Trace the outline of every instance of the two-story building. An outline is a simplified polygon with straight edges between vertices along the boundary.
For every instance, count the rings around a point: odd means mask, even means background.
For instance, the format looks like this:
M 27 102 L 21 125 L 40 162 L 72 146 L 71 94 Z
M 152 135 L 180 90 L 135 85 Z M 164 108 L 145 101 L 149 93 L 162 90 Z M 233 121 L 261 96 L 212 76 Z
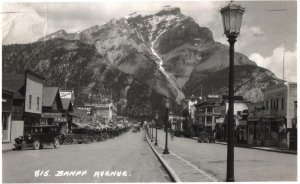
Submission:
M 197 132 L 202 133 L 211 133 L 215 130 L 216 122 L 217 119 L 220 118 L 221 112 L 222 99 L 217 95 L 208 95 L 204 100 L 194 106 L 196 107 L 195 118 L 196 126 L 194 130 L 195 131 L 195 135 L 198 136 Z
M 13 103 L 12 124 L 11 129 L 13 130 L 14 134 L 11 135 L 11 140 L 19 136 L 24 135 L 24 133 L 30 132 L 29 127 L 39 123 L 41 119 L 42 109 L 43 85 L 44 77 L 29 70 L 25 70 L 25 74 L 13 74 L 3 73 L 2 77 L 2 87 L 11 89 L 15 92 L 13 96 Z
M 290 134 L 288 130 L 293 128 L 293 118 L 296 117 L 295 107 L 295 103 L 297 103 L 297 83 L 285 82 L 287 83 L 282 83 L 274 86 L 263 89 L 264 99 L 265 112 L 264 117 L 262 120 L 264 128 L 264 135 L 263 140 L 264 144 L 268 146 L 289 147 L 291 141 L 289 133 Z

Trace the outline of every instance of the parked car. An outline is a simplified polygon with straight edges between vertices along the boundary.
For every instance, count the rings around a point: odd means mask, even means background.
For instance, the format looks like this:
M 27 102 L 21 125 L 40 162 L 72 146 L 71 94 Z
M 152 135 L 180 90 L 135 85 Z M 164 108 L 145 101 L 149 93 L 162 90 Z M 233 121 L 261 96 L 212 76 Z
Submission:
M 59 141 L 60 127 L 55 125 L 37 125 L 39 126 L 34 126 L 30 127 L 30 133 L 15 139 L 15 150 L 21 150 L 22 148 L 29 147 L 33 147 L 34 151 L 42 148 L 45 146 L 54 146 L 54 148 L 59 148 L 60 143 Z

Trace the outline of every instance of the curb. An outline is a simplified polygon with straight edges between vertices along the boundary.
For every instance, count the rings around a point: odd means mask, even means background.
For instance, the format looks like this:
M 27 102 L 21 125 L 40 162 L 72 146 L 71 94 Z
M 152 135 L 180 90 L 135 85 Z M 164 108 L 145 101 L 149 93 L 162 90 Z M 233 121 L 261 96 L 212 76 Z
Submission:
M 2 150 L 2 154 L 3 153 L 14 151 L 13 149 L 4 149 L 6 150 Z
M 169 165 L 158 153 L 153 147 L 150 143 L 146 133 L 145 134 L 145 135 L 147 142 L 152 150 L 155 154 L 160 162 L 166 170 L 170 177 L 173 182 L 182 182 L 180 178 L 179 177 Z
M 269 149 L 265 149 L 257 147 L 253 147 L 241 146 L 236 145 L 233 147 L 245 148 L 250 149 L 254 149 L 264 151 L 274 152 L 288 154 L 292 154 L 297 155 L 297 152 L 293 151 L 279 150 Z M 225 142 L 215 142 L 215 144 L 226 145 L 228 144 Z M 197 139 L 190 137 L 189 137 L 190 139 L 197 140 Z

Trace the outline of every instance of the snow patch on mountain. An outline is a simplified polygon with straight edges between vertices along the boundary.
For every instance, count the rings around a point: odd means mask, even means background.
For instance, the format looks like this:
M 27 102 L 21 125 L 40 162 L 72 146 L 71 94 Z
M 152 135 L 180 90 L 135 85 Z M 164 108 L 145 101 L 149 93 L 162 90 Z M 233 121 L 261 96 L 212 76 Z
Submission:
M 185 96 L 182 91 L 178 88 L 176 81 L 175 82 L 176 79 L 170 77 L 163 66 L 163 60 L 155 50 L 155 46 L 157 41 L 160 37 L 160 36 L 164 34 L 170 26 L 171 25 L 178 21 L 179 16 L 174 15 L 166 14 L 168 15 L 160 16 L 154 16 L 145 21 L 151 25 L 151 31 L 150 29 L 149 34 L 149 41 L 151 41 L 151 50 L 153 54 L 157 59 L 156 62 L 159 66 L 159 70 L 164 74 L 171 85 L 176 91 L 177 93 L 177 97 L 176 101 L 178 101 L 178 102 L 185 97 Z M 156 33 L 157 36 L 152 36 Z M 162 24 L 163 22 L 163 26 L 159 26 Z M 146 27 L 150 27 L 150 26 L 148 26 Z

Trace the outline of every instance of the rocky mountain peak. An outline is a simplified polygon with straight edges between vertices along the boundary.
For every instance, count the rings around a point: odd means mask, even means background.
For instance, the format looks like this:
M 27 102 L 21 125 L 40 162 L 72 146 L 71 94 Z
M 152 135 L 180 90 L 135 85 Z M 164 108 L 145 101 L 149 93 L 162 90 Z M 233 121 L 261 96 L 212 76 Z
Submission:
M 179 7 L 165 7 L 157 13 L 154 15 L 158 16 L 173 15 L 180 15 L 181 13 L 181 11 Z

